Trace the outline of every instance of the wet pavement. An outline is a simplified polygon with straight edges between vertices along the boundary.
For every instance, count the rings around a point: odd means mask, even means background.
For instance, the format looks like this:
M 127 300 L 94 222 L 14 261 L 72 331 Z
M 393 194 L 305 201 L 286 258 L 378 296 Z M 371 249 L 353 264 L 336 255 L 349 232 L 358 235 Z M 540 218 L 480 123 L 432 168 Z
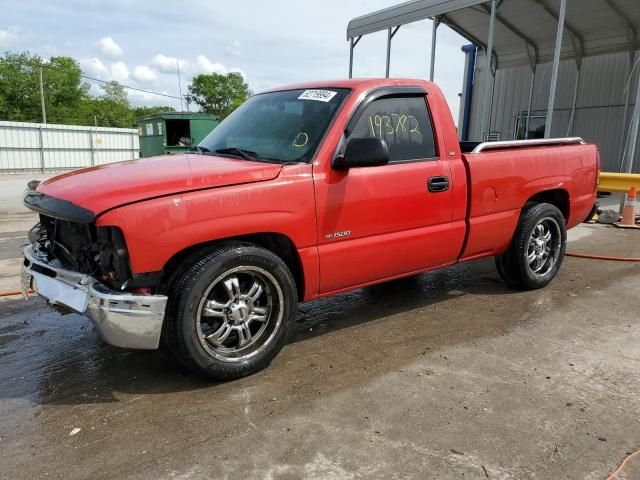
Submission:
M 0 300 L 0 479 L 109 479 L 113 478 L 406 479 L 604 479 L 640 442 L 640 331 L 638 325 L 640 265 L 567 258 L 557 279 L 546 289 L 532 292 L 514 291 L 501 282 L 490 259 L 384 284 L 301 305 L 295 337 L 265 371 L 244 379 L 214 385 L 171 364 L 162 353 L 124 350 L 101 344 L 91 323 L 77 315 L 60 316 L 35 297 L 27 303 L 16 296 Z M 583 225 L 571 232 L 570 251 L 640 256 L 639 232 Z M 0 233 L 0 253 L 15 251 L 15 239 L 17 220 Z M 640 461 L 633 460 L 620 479 L 640 478 Z M 13 274 L 0 265 L 0 274 Z M 0 212 L 1 222 L 10 212 Z

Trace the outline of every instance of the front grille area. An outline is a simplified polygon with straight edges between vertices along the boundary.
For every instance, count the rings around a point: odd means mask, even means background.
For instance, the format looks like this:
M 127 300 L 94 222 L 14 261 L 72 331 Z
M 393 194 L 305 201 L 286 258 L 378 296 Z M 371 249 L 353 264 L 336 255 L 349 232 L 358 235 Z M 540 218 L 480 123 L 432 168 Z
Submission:
M 40 214 L 40 224 L 34 233 L 29 235 L 36 238 L 37 249 L 40 254 L 46 255 L 48 260 L 59 262 L 61 267 L 95 277 L 113 288 L 120 288 L 130 277 L 130 271 L 125 241 L 121 231 L 115 227 L 96 227 L 94 223 L 84 224 Z
M 50 259 L 57 259 L 66 268 L 86 274 L 94 274 L 96 269 L 93 259 L 96 255 L 95 244 L 96 232 L 93 224 L 81 224 L 54 218 L 40 214 L 40 235 L 39 248 L 40 252 L 45 251 Z

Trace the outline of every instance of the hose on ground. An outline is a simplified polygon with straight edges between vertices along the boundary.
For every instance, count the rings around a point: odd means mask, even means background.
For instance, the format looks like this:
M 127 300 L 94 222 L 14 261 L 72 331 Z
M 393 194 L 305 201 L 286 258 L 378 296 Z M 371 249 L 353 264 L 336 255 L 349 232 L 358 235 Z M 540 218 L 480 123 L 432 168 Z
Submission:
M 0 291 L 0 297 L 13 296 L 22 295 L 22 292 L 19 290 L 10 290 L 8 291 Z M 32 291 L 30 288 L 29 293 L 33 293 L 33 289 Z
M 619 467 L 608 477 L 607 476 L 607 480 L 613 480 L 622 470 L 627 462 L 637 455 L 640 454 L 640 450 L 638 450 L 627 456 Z
M 581 258 L 585 259 L 602 260 L 613 261 L 636 262 L 640 262 L 640 257 L 624 257 L 610 256 L 590 254 L 574 252 L 566 252 L 565 255 L 567 256 Z

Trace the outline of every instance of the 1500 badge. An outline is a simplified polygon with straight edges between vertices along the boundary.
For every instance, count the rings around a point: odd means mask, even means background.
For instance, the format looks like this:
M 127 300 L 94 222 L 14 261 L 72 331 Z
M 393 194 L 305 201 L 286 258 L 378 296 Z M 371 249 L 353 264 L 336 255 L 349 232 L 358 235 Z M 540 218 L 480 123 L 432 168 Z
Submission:
M 323 237 L 326 239 L 335 239 L 348 236 L 352 233 L 351 232 L 350 230 L 347 230 L 343 231 L 327 234 Z

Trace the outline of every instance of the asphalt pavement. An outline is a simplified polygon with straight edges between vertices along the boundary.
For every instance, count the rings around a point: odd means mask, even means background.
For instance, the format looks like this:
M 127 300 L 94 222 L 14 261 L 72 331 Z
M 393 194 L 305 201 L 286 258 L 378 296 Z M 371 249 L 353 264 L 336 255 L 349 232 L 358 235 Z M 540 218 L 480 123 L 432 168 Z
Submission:
M 161 352 L 122 350 L 101 343 L 91 323 L 79 315 L 59 316 L 38 299 L 0 298 L 0 479 L 297 479 L 605 479 L 627 455 L 640 447 L 640 328 L 638 324 L 640 264 L 567 258 L 556 280 L 545 289 L 525 292 L 511 289 L 500 280 L 491 260 L 469 263 L 300 305 L 295 337 L 265 371 L 237 381 L 216 384 L 204 380 L 171 364 Z M 21 207 L 20 194 L 31 175 L 0 177 L 0 290 L 17 287 L 21 245 L 36 217 Z M 640 232 L 586 224 L 570 231 L 569 251 L 640 257 Z M 631 461 L 619 479 L 640 479 L 640 458 Z

